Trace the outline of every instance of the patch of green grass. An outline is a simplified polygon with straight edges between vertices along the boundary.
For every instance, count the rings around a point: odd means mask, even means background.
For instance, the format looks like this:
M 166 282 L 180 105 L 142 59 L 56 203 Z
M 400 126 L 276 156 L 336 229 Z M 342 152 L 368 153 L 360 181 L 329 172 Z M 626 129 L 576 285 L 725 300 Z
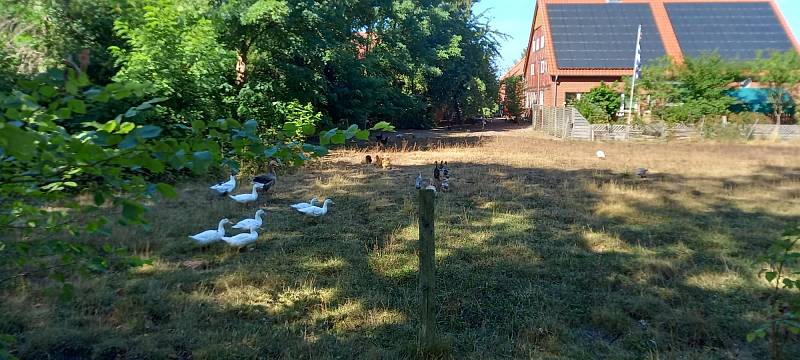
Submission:
M 672 358 L 755 359 L 767 356 L 762 344 L 745 342 L 745 334 L 763 319 L 765 285 L 757 279 L 757 257 L 786 225 L 800 221 L 800 172 L 795 166 L 798 148 L 718 144 L 594 144 L 501 138 L 472 147 L 443 147 L 435 150 L 391 153 L 394 170 L 385 171 L 357 164 L 363 153 L 346 151 L 292 174 L 282 174 L 275 189 L 259 203 L 268 212 L 260 241 L 241 252 L 219 243 L 200 249 L 185 236 L 214 226 L 222 216 L 237 220 L 254 215 L 255 207 L 245 207 L 209 195 L 204 184 L 183 184 L 178 198 L 154 205 L 148 213 L 149 229 L 114 227 L 111 237 L 84 239 L 123 245 L 155 261 L 152 266 L 76 280 L 76 299 L 64 305 L 44 294 L 48 282 L 23 278 L 0 285 L 0 330 L 17 336 L 16 354 L 23 358 L 194 358 L 417 358 L 417 209 L 413 180 L 419 170 L 428 175 L 433 160 L 447 160 L 451 165 L 452 191 L 437 196 L 437 321 L 440 337 L 434 358 L 611 358 L 615 359 Z M 328 216 L 315 220 L 302 217 L 287 205 L 314 195 L 336 200 Z M 628 175 L 633 167 L 650 166 L 653 175 L 645 181 Z M 591 155 L 601 145 L 610 156 L 602 163 Z M 800 351 L 796 340 L 787 353 Z

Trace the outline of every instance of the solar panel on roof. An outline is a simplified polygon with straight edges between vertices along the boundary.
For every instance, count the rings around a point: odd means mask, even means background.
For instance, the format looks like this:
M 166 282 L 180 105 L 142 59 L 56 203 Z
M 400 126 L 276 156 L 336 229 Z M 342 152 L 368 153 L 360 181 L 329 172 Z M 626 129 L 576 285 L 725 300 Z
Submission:
M 665 55 L 665 50 L 648 4 L 620 4 L 548 4 L 547 8 L 558 67 L 563 69 L 572 68 L 593 68 L 624 69 L 633 67 L 638 25 L 642 24 L 642 58 L 644 63 Z
M 715 52 L 726 58 L 747 60 L 755 58 L 758 52 L 785 51 L 793 48 L 792 44 L 769 3 L 761 2 L 752 2 L 748 3 L 666 3 L 666 9 L 682 51 L 687 56 L 696 56 Z

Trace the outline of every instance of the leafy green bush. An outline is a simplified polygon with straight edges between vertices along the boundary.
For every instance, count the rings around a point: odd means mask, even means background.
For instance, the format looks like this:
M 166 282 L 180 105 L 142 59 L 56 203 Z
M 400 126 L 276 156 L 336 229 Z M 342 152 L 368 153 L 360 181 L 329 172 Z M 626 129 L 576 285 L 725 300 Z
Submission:
M 691 58 L 686 58 L 683 63 L 676 63 L 666 58 L 657 61 L 643 69 L 639 90 L 648 94 L 651 99 L 648 105 L 652 112 L 653 118 L 670 123 L 695 123 L 700 121 L 705 117 L 717 117 L 730 113 L 729 108 L 737 102 L 729 93 L 730 84 L 741 76 L 739 69 L 715 54 Z
M 600 85 L 592 89 L 587 93 L 582 96 L 580 100 L 576 101 L 573 105 L 590 123 L 613 123 L 616 119 L 616 112 L 620 109 L 621 101 L 621 96 L 604 83 L 601 83 Z
M 797 276 L 800 272 L 797 266 L 800 262 L 800 251 L 796 248 L 800 240 L 800 226 L 787 231 L 782 238 L 775 242 L 768 250 L 762 260 L 770 266 L 761 270 L 758 274 L 764 278 L 770 287 L 769 303 L 767 308 L 769 312 L 768 321 L 764 325 L 748 334 L 747 339 L 749 342 L 765 338 L 769 341 L 772 358 L 778 360 L 783 359 L 783 345 L 790 337 L 800 335 L 800 280 Z

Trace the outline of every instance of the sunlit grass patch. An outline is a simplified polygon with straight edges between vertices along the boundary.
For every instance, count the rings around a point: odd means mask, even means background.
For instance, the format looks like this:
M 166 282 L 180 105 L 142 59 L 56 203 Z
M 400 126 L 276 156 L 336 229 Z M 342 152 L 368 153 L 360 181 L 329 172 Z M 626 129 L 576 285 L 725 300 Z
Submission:
M 753 324 L 762 320 L 763 285 L 757 278 L 757 257 L 786 225 L 800 220 L 800 182 L 796 165 L 798 147 L 716 144 L 635 144 L 550 141 L 521 133 L 462 144 L 401 150 L 343 149 L 305 168 L 280 172 L 278 184 L 254 206 L 241 206 L 207 193 L 207 183 L 179 184 L 177 198 L 153 204 L 148 212 L 149 228 L 111 226 L 111 235 L 86 240 L 130 247 L 132 254 L 153 259 L 153 265 L 76 280 L 77 300 L 63 305 L 46 293 L 46 281 L 23 278 L 1 285 L 0 332 L 18 334 L 22 358 L 41 358 L 56 354 L 72 354 L 79 358 L 178 358 L 189 353 L 195 358 L 414 358 L 418 320 L 418 209 L 414 177 L 431 178 L 433 161 L 448 161 L 452 175 L 450 192 L 436 194 L 437 315 L 443 358 L 764 358 L 764 348 L 743 340 Z M 213 228 L 223 216 L 235 220 L 252 217 L 256 206 L 268 210 L 260 241 L 241 250 L 219 243 L 203 247 L 193 244 L 186 235 Z M 314 197 L 335 199 L 330 213 L 321 219 L 306 218 L 287 205 Z M 360 164 L 365 155 L 388 154 L 395 168 L 388 170 Z M 651 168 L 652 176 L 642 180 L 632 174 L 638 166 Z M 605 161 L 593 157 L 598 148 L 608 153 Z

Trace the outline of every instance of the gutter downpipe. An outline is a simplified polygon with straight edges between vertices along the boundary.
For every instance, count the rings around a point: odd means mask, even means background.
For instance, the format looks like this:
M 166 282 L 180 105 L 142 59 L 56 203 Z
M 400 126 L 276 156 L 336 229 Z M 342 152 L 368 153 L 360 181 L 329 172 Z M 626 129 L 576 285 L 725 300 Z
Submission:
M 554 86 L 554 93 L 553 106 L 556 107 L 557 107 L 557 93 L 558 81 L 559 75 L 557 74 L 555 75 Z
M 557 97 L 558 79 L 559 75 L 557 73 L 555 76 L 555 81 L 553 82 L 554 86 L 553 85 L 554 90 L 553 94 L 554 98 L 553 101 L 553 105 L 554 109 L 557 108 Z
M 539 118 L 540 118 L 542 123 L 542 127 L 544 126 L 543 117 L 543 108 L 542 99 L 539 99 L 539 95 L 541 91 L 541 86 L 540 81 L 541 75 L 541 71 L 536 71 L 537 81 L 537 89 L 536 93 L 534 97 L 536 98 L 536 104 L 539 109 L 538 108 Z M 535 64 L 534 67 L 535 69 Z

